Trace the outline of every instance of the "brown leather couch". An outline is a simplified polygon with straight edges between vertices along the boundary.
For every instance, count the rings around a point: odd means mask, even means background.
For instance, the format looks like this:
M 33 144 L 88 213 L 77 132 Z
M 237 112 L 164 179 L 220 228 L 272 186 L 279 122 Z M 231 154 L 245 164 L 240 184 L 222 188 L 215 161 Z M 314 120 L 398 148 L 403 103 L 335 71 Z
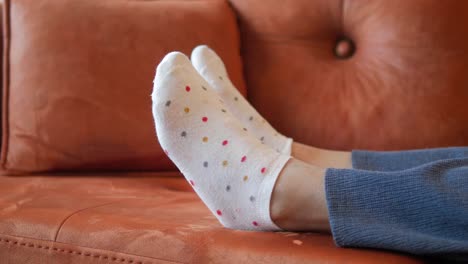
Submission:
M 468 26 L 468 1 L 411 0 L 340 1 L 336 0 L 230 0 L 143 1 L 129 0 L 7 0 L 3 5 L 2 139 L 0 189 L 0 263 L 347 263 L 422 263 L 423 259 L 381 250 L 336 248 L 330 234 L 283 232 L 250 232 L 225 229 L 217 222 L 161 150 L 154 135 L 150 96 L 155 66 L 167 51 L 178 50 L 189 53 L 195 45 L 205 43 L 217 50 L 226 63 L 233 81 L 266 118 L 282 132 L 300 142 L 331 149 L 347 149 L 358 148 L 388 150 L 468 144 Z

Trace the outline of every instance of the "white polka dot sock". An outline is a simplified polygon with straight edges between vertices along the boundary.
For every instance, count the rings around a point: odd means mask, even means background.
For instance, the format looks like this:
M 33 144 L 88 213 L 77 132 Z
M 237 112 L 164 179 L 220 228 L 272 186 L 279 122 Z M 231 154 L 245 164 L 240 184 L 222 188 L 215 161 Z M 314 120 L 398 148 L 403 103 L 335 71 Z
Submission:
M 211 211 L 225 227 L 236 229 L 255 230 L 280 230 L 270 219 L 270 199 L 277 177 L 291 156 L 278 153 L 243 130 L 243 126 L 232 114 L 225 110 L 217 95 L 208 91 L 211 87 L 196 71 L 187 57 L 180 52 L 171 52 L 164 58 L 158 67 L 154 82 L 153 101 L 153 113 L 158 139 L 165 152 L 180 170 L 199 196 Z
M 240 93 L 231 82 L 229 78 L 223 62 L 217 54 L 206 45 L 202 45 L 197 47 L 192 51 L 191 60 L 194 66 L 197 70 L 214 89 L 218 95 L 222 98 L 225 103 L 234 116 L 240 120 L 244 127 L 262 142 L 268 145 L 279 152 L 287 155 L 291 154 L 292 139 L 284 136 L 278 133 L 255 109 Z

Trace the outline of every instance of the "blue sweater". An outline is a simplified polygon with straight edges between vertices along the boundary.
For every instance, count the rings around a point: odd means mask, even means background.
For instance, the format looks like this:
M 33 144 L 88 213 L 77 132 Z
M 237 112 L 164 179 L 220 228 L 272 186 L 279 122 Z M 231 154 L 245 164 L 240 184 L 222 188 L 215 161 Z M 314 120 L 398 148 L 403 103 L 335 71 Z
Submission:
M 468 261 L 468 148 L 447 148 L 414 151 L 392 152 L 353 151 L 352 155 L 353 169 L 327 169 L 325 184 L 332 233 L 336 244 L 343 247 L 364 247 L 400 251 L 412 254 L 457 260 Z

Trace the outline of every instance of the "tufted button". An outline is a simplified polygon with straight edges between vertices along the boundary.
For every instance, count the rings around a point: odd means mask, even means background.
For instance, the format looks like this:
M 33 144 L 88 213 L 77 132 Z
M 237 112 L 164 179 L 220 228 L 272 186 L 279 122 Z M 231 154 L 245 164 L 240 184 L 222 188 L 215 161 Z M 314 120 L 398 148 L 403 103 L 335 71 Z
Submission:
M 348 38 L 344 37 L 342 37 L 337 40 L 334 51 L 336 57 L 340 59 L 346 59 L 351 57 L 355 52 L 355 46 L 352 40 Z

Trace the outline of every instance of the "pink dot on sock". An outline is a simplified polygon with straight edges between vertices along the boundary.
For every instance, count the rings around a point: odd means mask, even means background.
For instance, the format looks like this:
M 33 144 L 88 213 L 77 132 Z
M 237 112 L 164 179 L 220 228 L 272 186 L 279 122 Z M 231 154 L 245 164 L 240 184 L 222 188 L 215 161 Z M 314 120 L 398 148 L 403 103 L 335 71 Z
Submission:
M 241 158 L 241 162 L 245 162 L 247 158 L 248 157 L 244 156 Z
M 222 214 L 221 210 L 217 210 L 216 212 L 220 217 Z
M 202 120 L 203 122 L 207 122 L 208 120 L 208 118 L 207 117 L 203 117 Z
M 191 180 L 189 181 L 192 186 L 196 185 L 195 184 L 193 180 Z
M 258 223 L 255 221 L 254 221 L 251 223 L 255 226 L 258 226 Z
M 185 88 L 187 92 L 190 92 L 191 89 L 190 86 L 186 86 Z
M 266 168 L 264 166 L 261 170 L 261 173 L 265 173 L 266 172 Z
M 226 146 L 228 144 L 228 140 L 224 140 L 222 143 L 223 146 Z

